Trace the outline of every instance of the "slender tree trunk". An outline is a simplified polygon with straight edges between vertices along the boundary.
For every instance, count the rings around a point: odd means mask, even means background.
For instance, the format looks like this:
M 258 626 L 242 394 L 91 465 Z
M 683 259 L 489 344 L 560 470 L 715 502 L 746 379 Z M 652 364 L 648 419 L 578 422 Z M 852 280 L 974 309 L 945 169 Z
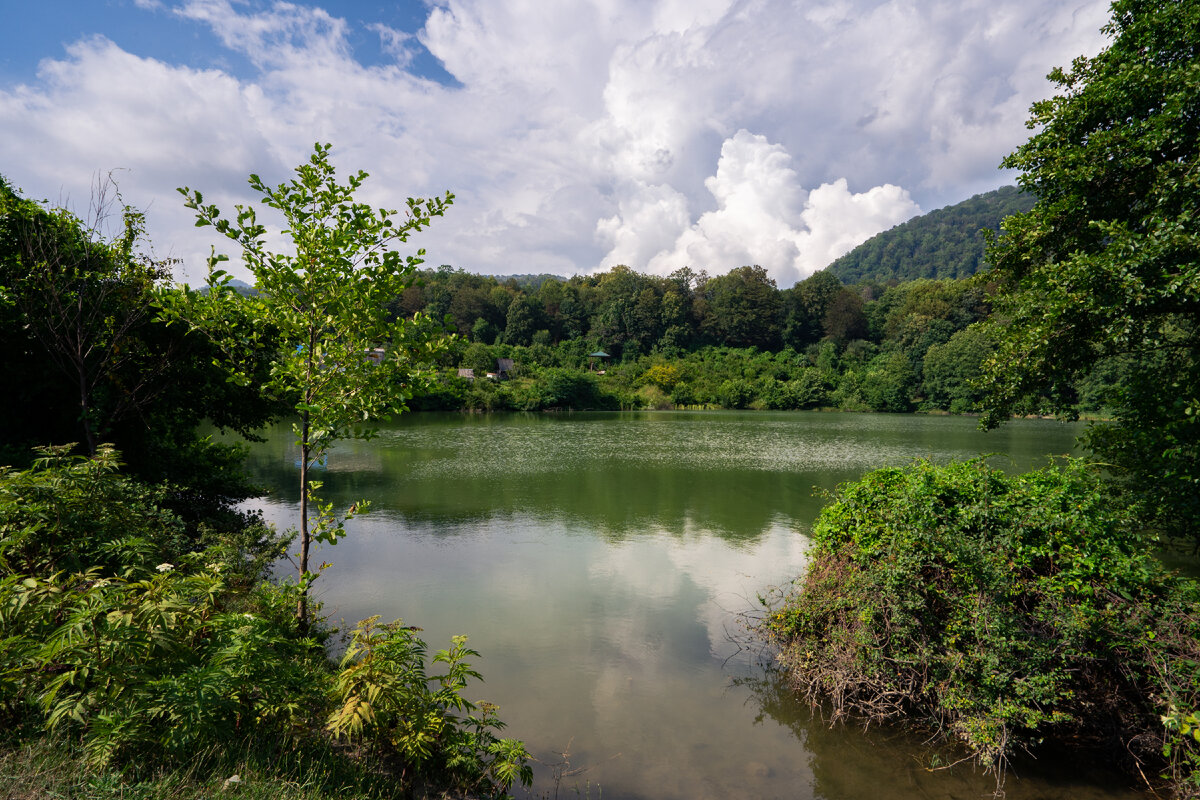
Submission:
M 68 349 L 66 357 L 74 368 L 78 384 L 81 418 L 88 454 L 93 457 L 96 453 L 97 445 L 91 414 L 87 356 L 89 351 L 87 329 L 80 324 L 86 317 L 85 292 L 81 289 L 77 294 L 72 311 L 73 323 L 65 329 L 68 338 L 65 344 Z
M 308 495 L 307 491 L 309 463 L 311 449 L 309 439 L 309 412 L 304 411 L 302 418 L 300 481 L 300 552 L 299 573 L 302 584 L 308 574 L 309 552 L 311 542 L 308 521 Z M 309 626 L 309 617 L 307 587 L 303 587 L 298 602 L 297 616 L 302 633 L 306 633 Z
M 96 436 L 92 426 L 91 413 L 87 384 L 84 372 L 80 369 L 79 376 L 79 386 L 81 419 L 88 455 L 95 456 L 97 449 Z

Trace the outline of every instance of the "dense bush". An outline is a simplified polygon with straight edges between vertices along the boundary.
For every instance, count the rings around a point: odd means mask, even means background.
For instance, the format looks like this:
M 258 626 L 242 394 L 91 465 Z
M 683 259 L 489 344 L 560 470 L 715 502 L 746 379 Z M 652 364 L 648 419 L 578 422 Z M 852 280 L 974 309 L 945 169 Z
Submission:
M 188 333 L 186 326 L 170 324 L 160 312 L 163 304 L 180 295 L 170 284 L 169 262 L 157 262 L 142 252 L 144 216 L 130 208 L 104 204 L 104 195 L 117 187 L 101 184 L 88 220 L 24 198 L 0 176 L 0 342 L 0 369 L 11 386 L 0 398 L 0 463 L 27 467 L 37 445 L 75 443 L 76 451 L 92 454 L 101 440 L 121 449 L 126 473 L 148 483 L 171 483 L 172 490 L 158 500 L 183 518 L 190 528 L 229 517 L 229 506 L 256 493 L 241 474 L 242 452 L 213 442 L 197 432 L 203 421 L 247 435 L 271 420 L 280 409 L 258 390 L 267 373 L 267 362 L 255 355 L 246 360 L 251 379 L 241 385 L 228 380 L 227 364 L 212 341 Z M 104 218 L 123 221 L 120 236 L 106 238 Z
M 92 767 L 189 763 L 199 752 L 219 756 L 228 745 L 250 739 L 285 749 L 334 749 L 331 736 L 353 738 L 378 765 L 397 772 L 399 794 L 422 782 L 475 794 L 503 793 L 515 781 L 529 782 L 523 745 L 493 735 L 502 726 L 490 705 L 470 702 L 460 693 L 477 674 L 465 660 L 478 655 L 460 638 L 432 660 L 447 665 L 444 674 L 428 674 L 424 643 L 408 628 L 361 623 L 339 668 L 327 659 L 320 627 L 304 636 L 294 615 L 299 594 L 295 584 L 277 585 L 261 580 L 262 565 L 278 553 L 278 542 L 260 530 L 213 538 L 217 543 L 199 552 L 182 522 L 160 506 L 160 492 L 117 474 L 113 451 L 102 448 L 93 460 L 50 453 L 25 472 L 0 467 L 0 725 L 9 730 L 42 728 L 63 741 L 79 743 Z
M 537 377 L 538 405 L 543 408 L 557 408 L 562 407 L 576 409 L 602 408 L 611 407 L 611 403 L 602 394 L 594 376 L 588 373 L 556 368 L 546 370 Z
M 357 625 L 333 683 L 333 696 L 337 703 L 326 724 L 334 735 L 355 741 L 398 760 L 403 770 L 434 777 L 440 785 L 469 792 L 484 788 L 504 790 L 518 781 L 528 786 L 533 777 L 523 745 L 519 741 L 497 739 L 492 732 L 504 727 L 491 703 L 471 703 L 460 694 L 470 680 L 483 680 L 466 660 L 480 655 L 466 646 L 466 636 L 455 636 L 449 649 L 439 651 L 431 661 L 446 665 L 443 675 L 426 674 L 426 646 L 413 629 L 398 622 L 378 626 L 374 617 Z
M 954 334 L 946 343 L 931 346 L 925 354 L 923 365 L 924 388 L 929 406 L 957 413 L 979 409 L 983 394 L 977 386 L 984 362 L 994 349 L 986 330 L 978 326 L 971 326 Z
M 1110 749 L 1137 775 L 1165 771 L 1181 796 L 1200 793 L 1200 754 L 1194 717 L 1200 695 L 1200 602 L 1194 583 L 1177 580 L 1158 563 L 1133 520 L 1086 466 L 1074 462 L 1012 477 L 976 461 L 940 467 L 922 461 L 906 469 L 882 469 L 840 489 L 814 525 L 811 564 L 794 592 L 768 614 L 764 628 L 781 647 L 781 659 L 796 682 L 812 699 L 831 699 L 836 714 L 858 714 L 880 719 L 910 713 L 965 746 L 979 761 L 1002 774 L 1010 755 L 1051 737 Z

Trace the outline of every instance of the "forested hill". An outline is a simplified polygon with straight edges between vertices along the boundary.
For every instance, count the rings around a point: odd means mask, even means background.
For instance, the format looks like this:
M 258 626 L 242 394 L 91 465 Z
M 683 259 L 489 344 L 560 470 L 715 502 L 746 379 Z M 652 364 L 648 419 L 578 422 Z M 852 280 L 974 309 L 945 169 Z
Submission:
M 905 222 L 875 236 L 829 265 L 826 270 L 848 285 L 867 280 L 886 282 L 894 279 L 902 282 L 923 278 L 965 278 L 982 269 L 985 242 L 982 229 L 998 230 L 1001 219 L 1013 214 L 1029 211 L 1035 200 L 1012 185 L 972 197 L 960 203 L 933 211 Z

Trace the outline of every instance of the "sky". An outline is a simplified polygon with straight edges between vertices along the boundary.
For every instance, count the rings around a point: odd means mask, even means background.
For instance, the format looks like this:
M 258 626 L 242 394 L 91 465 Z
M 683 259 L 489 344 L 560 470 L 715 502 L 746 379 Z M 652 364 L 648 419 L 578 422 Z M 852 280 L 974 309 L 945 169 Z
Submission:
M 328 142 L 340 174 L 368 171 L 359 199 L 381 207 L 402 208 L 405 198 L 455 193 L 454 206 L 401 249 L 426 249 L 426 262 L 484 274 L 585 274 L 620 264 L 663 276 L 683 266 L 717 275 L 747 264 L 760 264 L 785 289 L 870 237 L 914 216 L 1016 181 L 998 163 L 1028 137 L 1029 106 L 1053 93 L 1049 70 L 1102 50 L 1109 5 L 1095 0 L 347 0 L 0 0 L 0 174 L 28 196 L 89 216 L 98 183 L 112 176 L 123 202 L 145 211 L 152 256 L 174 260 L 177 279 L 202 283 L 212 246 L 239 262 L 234 244 L 198 227 L 176 188 L 189 186 L 226 212 L 257 199 L 246 183 L 252 171 L 274 186 L 289 179 L 317 142 Z

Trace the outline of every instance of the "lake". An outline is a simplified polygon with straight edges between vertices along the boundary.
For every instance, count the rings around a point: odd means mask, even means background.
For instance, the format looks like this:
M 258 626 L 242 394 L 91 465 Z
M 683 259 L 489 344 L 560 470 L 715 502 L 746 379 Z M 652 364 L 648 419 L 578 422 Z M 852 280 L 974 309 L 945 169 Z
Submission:
M 1022 420 L 983 434 L 972 418 L 808 412 L 631 412 L 528 415 L 407 414 L 371 441 L 341 443 L 318 473 L 327 497 L 344 506 L 363 497 L 372 501 L 371 512 L 350 522 L 348 538 L 315 554 L 332 564 L 314 586 L 326 616 L 347 626 L 374 613 L 421 627 L 432 651 L 448 646 L 453 634 L 467 634 L 487 683 L 471 687 L 469 698 L 499 703 L 506 736 L 522 739 L 537 759 L 533 797 L 650 798 L 973 798 L 990 795 L 995 780 L 966 766 L 932 773 L 925 768 L 933 754 L 921 740 L 896 729 L 831 727 L 788 692 L 743 624 L 760 594 L 788 583 L 805 570 L 808 529 L 824 501 L 819 494 L 876 467 L 927 457 L 939 462 L 989 453 L 1001 467 L 1024 470 L 1046 464 L 1048 456 L 1070 453 L 1079 427 L 1046 420 Z M 250 470 L 272 493 L 252 503 L 281 528 L 297 524 L 299 454 L 287 425 L 274 428 L 252 452 Z M 1137 798 L 1095 770 L 1046 758 L 1020 766 L 1007 783 L 1007 798 Z

